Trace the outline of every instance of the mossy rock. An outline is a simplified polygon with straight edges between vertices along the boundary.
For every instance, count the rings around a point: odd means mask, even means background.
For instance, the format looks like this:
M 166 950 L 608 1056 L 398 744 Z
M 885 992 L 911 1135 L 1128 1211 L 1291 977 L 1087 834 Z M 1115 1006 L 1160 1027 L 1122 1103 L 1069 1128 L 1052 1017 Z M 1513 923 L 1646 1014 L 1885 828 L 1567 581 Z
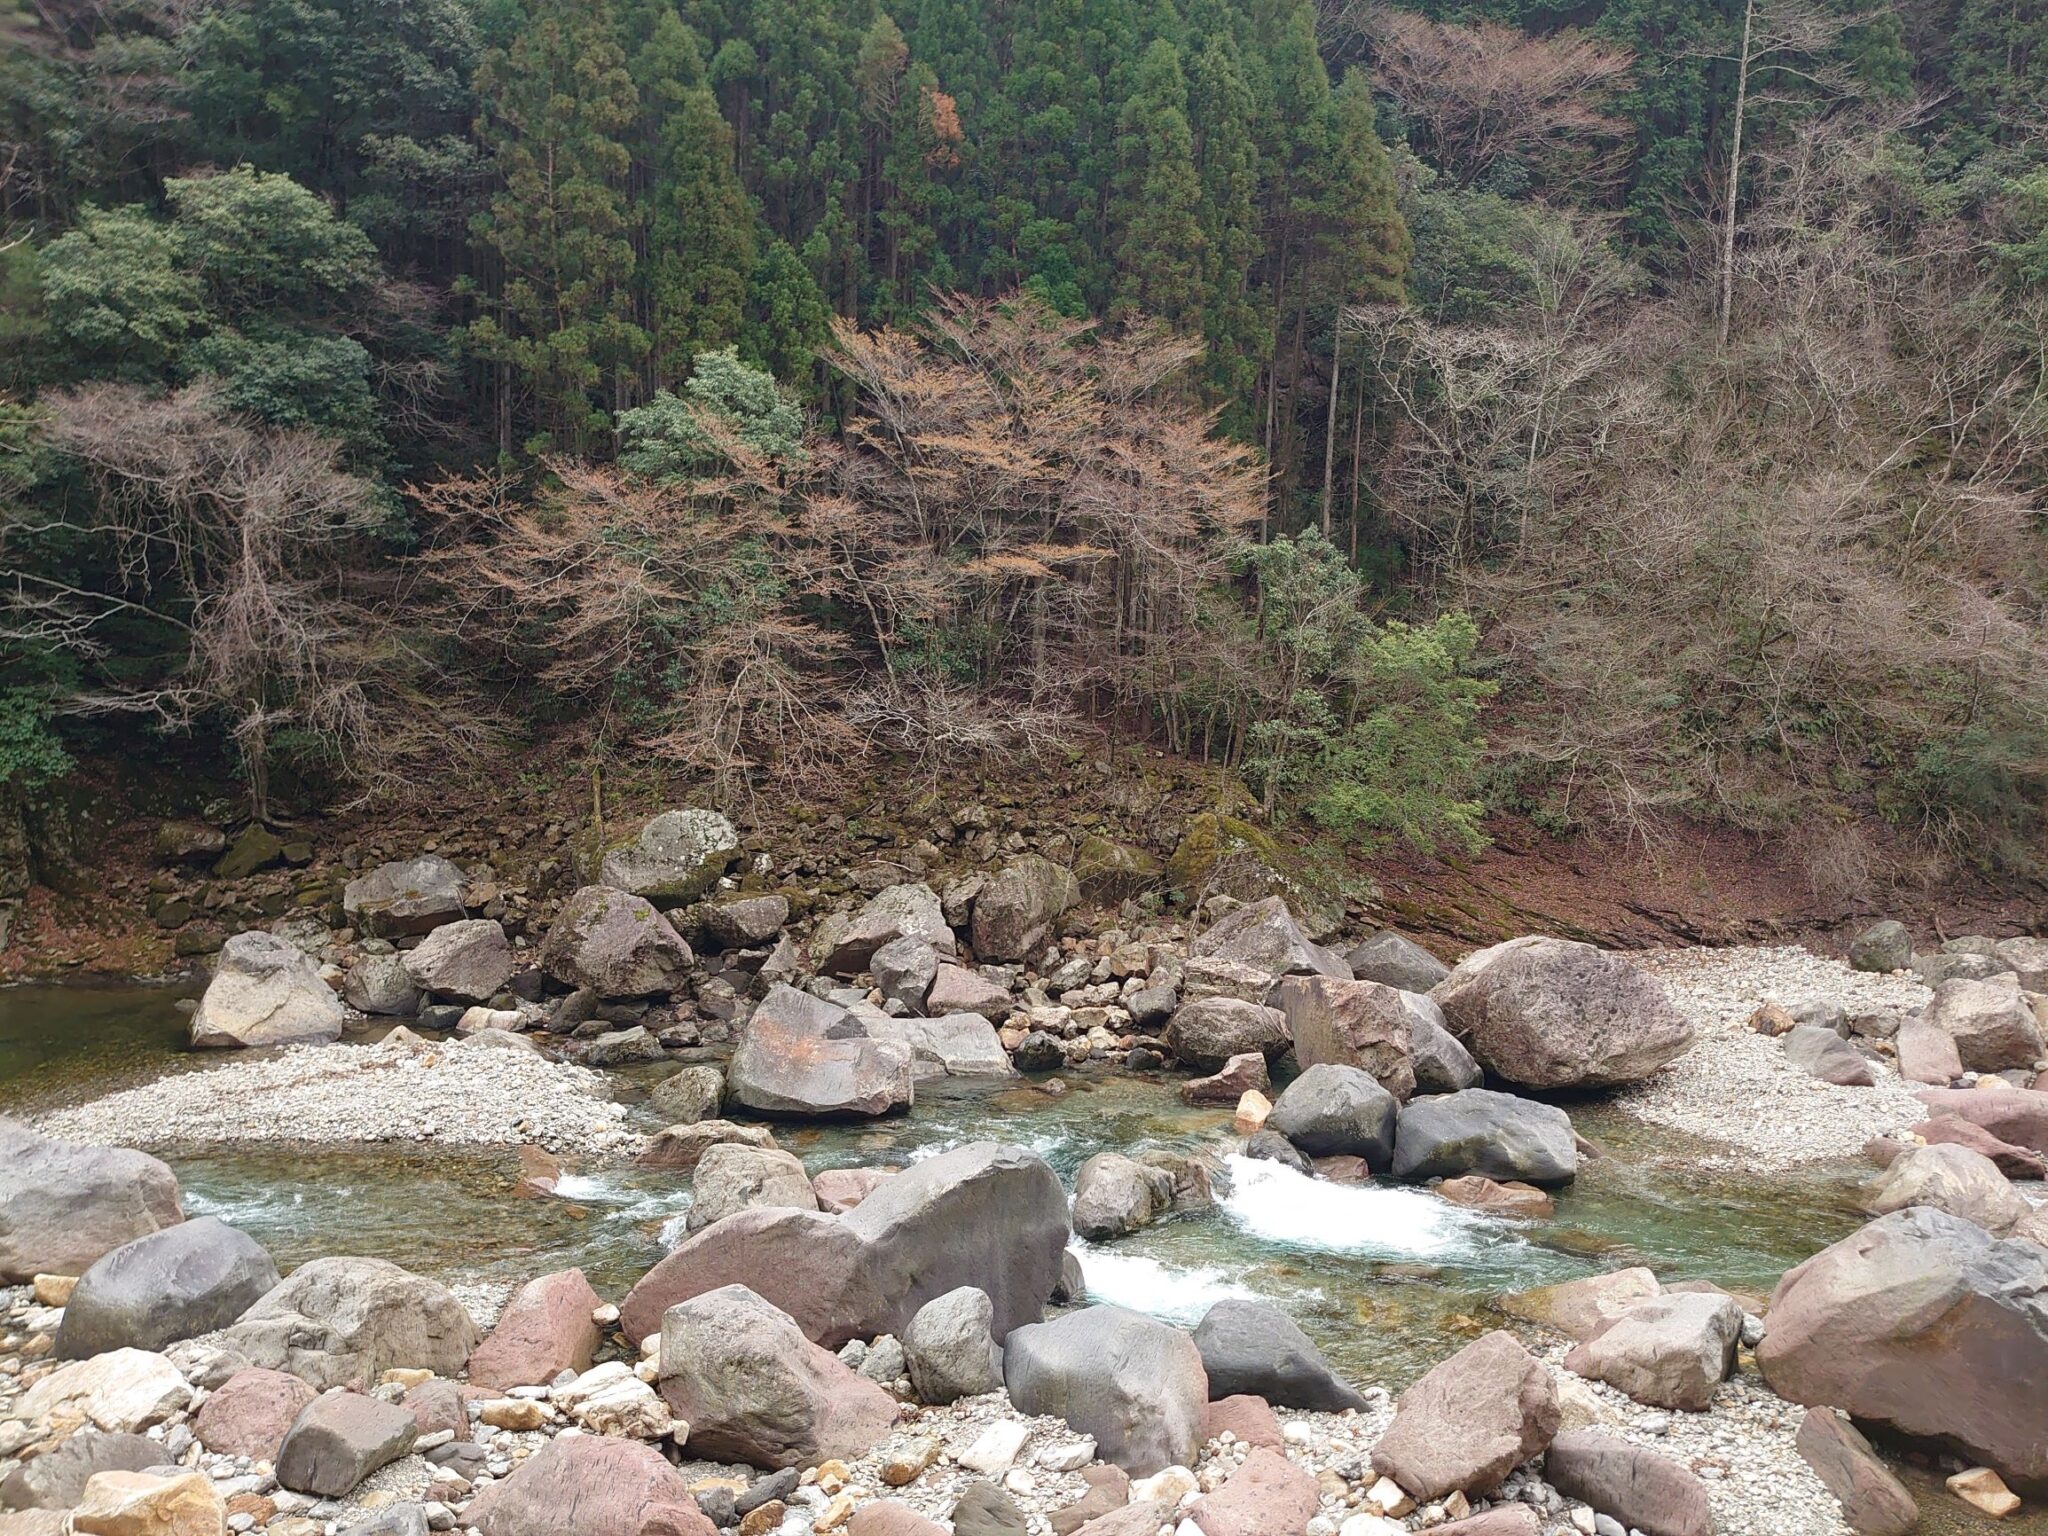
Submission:
M 1089 901 L 1107 905 L 1134 897 L 1157 884 L 1163 874 L 1160 862 L 1144 849 L 1097 834 L 1091 834 L 1083 838 L 1073 857 L 1072 868 L 1084 897 Z
M 226 879 L 240 879 L 281 862 L 284 856 L 284 842 L 260 824 L 252 824 L 234 842 L 227 852 L 214 866 L 214 875 Z
M 1290 847 L 1266 829 L 1215 811 L 1193 816 L 1165 869 L 1166 882 L 1189 908 L 1218 893 L 1249 903 L 1273 895 L 1280 895 L 1313 937 L 1333 933 L 1343 919 L 1344 903 L 1338 884 L 1300 851 Z

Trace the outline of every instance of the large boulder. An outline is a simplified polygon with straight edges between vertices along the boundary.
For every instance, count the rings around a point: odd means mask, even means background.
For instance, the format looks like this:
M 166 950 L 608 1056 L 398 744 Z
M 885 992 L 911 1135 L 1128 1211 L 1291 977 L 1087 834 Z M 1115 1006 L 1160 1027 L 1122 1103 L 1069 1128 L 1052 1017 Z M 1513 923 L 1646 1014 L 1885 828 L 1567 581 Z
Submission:
M 691 949 L 661 912 L 643 897 L 601 884 L 578 889 L 559 913 L 539 949 L 539 965 L 549 976 L 571 988 L 588 988 L 602 997 L 638 997 L 672 992 L 682 985 L 694 959 Z
M 1015 1330 L 1004 1340 L 1004 1375 L 1011 1400 L 1021 1412 L 1063 1418 L 1074 1430 L 1094 1437 L 1099 1456 L 1135 1476 L 1146 1476 L 1172 1465 L 1191 1465 L 1202 1438 L 1209 1387 L 1201 1356 L 1192 1338 L 1177 1328 L 1123 1308 L 1097 1305 Z
M 104 1471 L 138 1471 L 164 1463 L 166 1454 L 161 1443 L 140 1435 L 80 1430 L 11 1470 L 0 1484 L 0 1511 L 36 1509 L 64 1511 L 77 1505 L 90 1478 Z
M 514 970 L 514 955 L 501 923 L 491 919 L 466 919 L 441 925 L 403 955 L 403 966 L 417 988 L 438 998 L 469 1003 L 484 1003 L 504 989 Z
M 1999 1238 L 1958 1217 L 1923 1206 L 1886 1214 L 1786 1273 L 1774 1294 L 1756 1359 L 1771 1389 L 1791 1402 L 1830 1406 L 1909 1435 L 1941 1439 L 2009 1478 L 2032 1482 L 2048 1476 L 2048 1345 L 2048 1251 L 2030 1242 Z
M 65 1308 L 54 1351 L 60 1358 L 81 1359 L 125 1346 L 151 1350 L 231 1324 L 278 1282 L 278 1270 L 267 1252 L 252 1238 L 212 1217 L 199 1217 L 137 1239 L 103 1255 L 80 1278 Z
M 914 936 L 905 936 L 880 947 L 871 958 L 869 967 L 876 986 L 886 1002 L 896 1002 L 911 1013 L 921 1013 L 940 962 L 937 950 L 924 939 Z
M 1474 1088 L 1451 1094 L 1414 1098 L 1399 1115 L 1391 1170 L 1397 1179 L 1416 1180 L 1476 1173 L 1495 1178 L 1554 1187 L 1576 1178 L 1577 1146 L 1570 1119 L 1561 1108 L 1500 1092 Z
M 885 1181 L 843 1217 L 787 1209 L 743 1211 L 693 1235 L 640 1279 L 622 1306 L 622 1325 L 631 1339 L 653 1333 L 668 1305 L 719 1286 L 743 1284 L 794 1317 L 809 1337 L 833 1349 L 854 1338 L 901 1333 L 925 1302 L 967 1284 L 989 1293 L 997 1338 L 1039 1318 L 1058 1285 L 1071 1232 L 1065 1190 L 1049 1165 L 1022 1147 L 979 1141 L 918 1162 Z
M 1528 935 L 1477 952 L 1463 960 L 1433 992 L 1451 1028 L 1484 1068 L 1507 1082 L 1543 1089 L 1614 1086 L 1644 1080 L 1691 1045 L 1693 1029 L 1672 1003 L 1662 983 L 1623 958 L 1585 943 Z
M 807 1210 L 819 1209 L 809 1176 L 798 1158 L 778 1148 L 759 1148 L 740 1143 L 726 1143 L 709 1148 L 697 1165 L 693 1178 L 693 1200 L 685 1225 L 693 1233 L 739 1211 L 763 1207 L 780 1207 Z
M 1951 1036 L 1963 1069 L 1987 1074 L 2013 1068 L 2032 1069 L 2045 1053 L 2041 1031 L 2015 975 L 2009 973 L 1984 980 L 1952 979 L 1940 983 L 1923 1013 L 1925 1023 Z
M 446 1376 L 459 1375 L 480 1338 L 470 1315 L 445 1287 L 378 1258 L 330 1257 L 305 1263 L 254 1304 L 223 1335 L 223 1341 L 257 1366 L 286 1370 L 322 1390 L 332 1387 L 368 1388 L 391 1368 L 424 1368 Z
M 343 910 L 353 926 L 365 933 L 387 936 L 423 933 L 464 916 L 463 892 L 466 879 L 458 867 L 439 855 L 423 855 L 410 860 L 386 863 L 344 885 Z
M 1010 862 L 981 890 L 975 900 L 972 917 L 972 936 L 975 955 L 983 961 L 1017 962 L 1036 957 L 1057 934 L 1057 920 L 1079 901 L 1079 888 L 1073 872 L 1037 854 L 1026 854 Z
M 182 1221 L 178 1183 L 170 1169 L 158 1159 L 134 1150 L 90 1146 L 45 1138 L 21 1122 L 0 1116 L 0 1282 L 22 1283 L 38 1274 L 79 1275 L 110 1250 Z
M 249 931 L 230 937 L 219 955 L 214 974 L 190 1020 L 190 1041 L 194 1047 L 231 1048 L 331 1042 L 339 1037 L 347 1016 L 344 1004 L 322 977 L 317 963 L 290 941 L 263 931 Z
M 1228 996 L 1213 996 L 1182 1003 L 1169 1020 L 1164 1036 L 1165 1044 L 1179 1060 L 1194 1067 L 1213 1072 L 1234 1056 L 1256 1052 L 1271 1058 L 1287 1051 L 1290 1042 L 1285 1015 L 1278 1009 Z
M 789 899 L 776 892 L 759 894 L 738 894 L 720 897 L 692 910 L 700 931 L 718 950 L 732 950 L 767 944 L 779 934 L 790 918 Z
M 1369 1073 L 1355 1066 L 1324 1063 L 1309 1066 L 1275 1100 L 1264 1127 L 1283 1136 L 1309 1157 L 1352 1156 L 1363 1158 L 1373 1173 L 1384 1173 L 1392 1163 L 1399 1106 L 1394 1096 Z
M 1448 976 L 1450 968 L 1427 950 L 1392 930 L 1384 930 L 1353 948 L 1344 958 L 1355 978 L 1379 982 L 1405 991 L 1426 993 Z
M 1225 1299 L 1212 1306 L 1192 1335 L 1204 1367 L 1211 1399 L 1251 1394 L 1279 1407 L 1329 1411 L 1365 1408 L 1365 1398 L 1340 1378 L 1292 1318 L 1272 1303 L 1248 1299 Z
M 1913 1127 L 1911 1133 L 1927 1144 L 1953 1144 L 1966 1147 L 1987 1157 L 1999 1171 L 2012 1180 L 2048 1180 L 2048 1161 L 2035 1152 L 2006 1142 L 1980 1126 L 1953 1115 L 1937 1115 Z
M 789 1116 L 878 1116 L 909 1108 L 912 1101 L 914 1074 L 911 1048 L 898 1041 L 868 1039 L 864 1025 L 838 1006 L 777 983 L 751 1015 L 728 1069 L 727 1088 L 730 1099 L 758 1113 Z
M 1191 956 L 1221 959 L 1252 966 L 1275 975 L 1304 974 L 1351 980 L 1352 970 L 1340 955 L 1312 941 L 1297 922 L 1284 899 L 1276 894 L 1232 910 L 1190 942 Z
M 1370 1074 L 1398 1100 L 1406 1100 L 1416 1089 L 1413 1043 L 1415 1015 L 1437 1011 L 1427 998 L 1372 981 L 1297 976 L 1288 978 L 1275 988 L 1272 1001 L 1285 1013 L 1297 1060 L 1305 1067 L 1329 1064 L 1356 1068 Z
M 478 1495 L 464 1515 L 464 1522 L 486 1536 L 716 1536 L 716 1529 L 698 1507 L 688 1479 L 654 1448 L 634 1440 L 594 1435 L 558 1436 Z
M 2009 1235 L 2031 1208 L 1989 1156 L 1955 1142 L 1909 1147 L 1878 1175 L 1866 1197 L 1866 1206 L 1876 1216 L 1911 1207 L 1928 1207 L 1965 1219 L 1998 1236 Z
M 1486 1334 L 1437 1365 L 1400 1395 L 1394 1418 L 1372 1452 L 1371 1463 L 1377 1473 L 1391 1478 L 1415 1499 L 1424 1503 L 1460 1490 L 1472 1496 L 1493 1492 L 1513 1469 L 1545 1449 L 1558 1430 L 1562 1415 L 1550 1372 L 1509 1334 L 1496 1330 Z
M 1946 1031 L 1919 1016 L 1902 1022 L 1895 1040 L 1899 1075 L 1908 1082 L 1944 1088 L 1960 1076 L 1963 1069 L 1956 1042 Z
M 317 1395 L 305 1382 L 285 1372 L 250 1367 L 236 1372 L 209 1396 L 194 1419 L 194 1432 L 200 1443 L 213 1453 L 274 1461 L 286 1432 Z M 466 1420 L 461 1431 L 468 1433 Z
M 1002 1351 L 991 1333 L 995 1310 L 986 1293 L 975 1287 L 961 1287 L 931 1300 L 918 1310 L 901 1339 L 910 1379 L 920 1402 L 938 1405 L 996 1390 L 1002 1385 Z
M 1994 957 L 2013 969 L 2023 990 L 2036 993 L 2048 992 L 2048 938 L 2033 936 L 2019 936 L 1998 941 L 1993 948 Z
M 951 963 L 940 963 L 926 996 L 925 1006 L 933 1015 L 946 1016 L 963 1013 L 975 1013 L 994 1021 L 1005 1019 L 1015 1006 L 1013 996 L 1007 988 L 970 969 Z
M 858 1458 L 889 1433 L 898 1411 L 893 1397 L 809 1340 L 791 1317 L 743 1286 L 729 1285 L 670 1306 L 662 1318 L 659 1362 L 661 1394 L 675 1414 L 690 1424 L 690 1443 L 696 1455 L 739 1460 L 765 1468 L 813 1466 L 829 1458 Z
M 71 1536 L 212 1536 L 226 1529 L 227 1512 L 221 1494 L 203 1473 L 174 1471 L 167 1475 L 148 1472 L 110 1471 L 95 1474 L 87 1483 L 62 1529 Z
M 1429 1094 L 1452 1093 L 1481 1084 L 1484 1073 L 1465 1046 L 1448 1028 L 1443 1013 L 1432 998 L 1421 994 L 1403 994 L 1409 1008 L 1410 1045 L 1417 1093 Z
M 1594 1430 L 1576 1429 L 1559 1432 L 1546 1455 L 1545 1478 L 1568 1498 L 1579 1500 L 1625 1527 L 1653 1536 L 1711 1536 L 1712 1522 L 1705 1486 L 1690 1469 L 1670 1458 Z
M 1112 1239 L 1148 1226 L 1173 1207 L 1173 1175 L 1117 1152 L 1101 1152 L 1088 1158 L 1076 1173 L 1073 1224 L 1076 1234 L 1093 1241 Z
M 691 1175 L 712 1147 L 729 1143 L 769 1148 L 778 1145 L 768 1127 L 713 1118 L 668 1126 L 650 1137 L 647 1145 L 635 1160 L 637 1166 L 669 1170 L 684 1175 Z
M 739 853 L 739 837 L 731 822 L 720 813 L 700 808 L 688 808 L 658 814 L 647 822 L 634 842 L 606 853 L 600 863 L 599 883 L 646 899 L 663 908 L 681 906 L 700 899 L 715 887 Z
M 1095 833 L 1084 837 L 1075 850 L 1072 870 L 1081 894 L 1091 902 L 1114 906 L 1157 885 L 1163 872 L 1160 861 L 1144 849 Z
M 1743 1311 L 1732 1297 L 1716 1292 L 1670 1293 L 1638 1301 L 1612 1319 L 1565 1356 L 1565 1367 L 1575 1373 L 1613 1386 L 1640 1402 L 1663 1408 L 1706 1411 L 1717 1387 L 1730 1374 L 1743 1326 Z
M 469 1381 L 477 1386 L 499 1390 L 550 1384 L 563 1371 L 581 1372 L 590 1368 L 601 1335 L 592 1315 L 602 1303 L 580 1269 L 574 1268 L 529 1280 L 507 1303 L 488 1337 L 471 1353 L 467 1369 Z
M 420 995 L 405 966 L 403 954 L 361 954 L 349 967 L 344 978 L 342 997 L 348 1006 L 361 1013 L 378 1016 L 411 1017 L 419 1012 Z
M 1254 1447 L 1218 1489 L 1199 1498 L 1189 1511 L 1189 1520 L 1206 1536 L 1293 1536 L 1305 1528 L 1320 1506 L 1318 1481 L 1309 1471 L 1268 1448 Z
M 666 1126 L 683 1126 L 716 1119 L 726 1090 L 724 1073 L 715 1065 L 700 1064 L 683 1067 L 658 1083 L 649 1091 L 649 1102 Z
M 913 1077 L 918 1080 L 942 1077 L 1000 1077 L 1012 1075 L 1015 1069 L 992 1022 L 979 1012 L 959 1012 L 931 1018 L 870 1018 L 863 1021 L 870 1039 L 900 1043 L 911 1052 Z
M 1842 1506 L 1843 1519 L 1858 1536 L 1908 1536 L 1918 1528 L 1920 1513 L 1911 1492 L 1886 1468 L 1864 1436 L 1842 1417 L 1826 1407 L 1808 1410 L 1794 1439 L 1795 1449 Z
M 345 1495 L 366 1477 L 410 1452 L 419 1434 L 416 1419 L 408 1408 L 351 1391 L 323 1394 L 303 1410 L 286 1434 L 276 1459 L 275 1474 L 280 1485 L 295 1492 L 333 1498 Z
M 1950 1115 L 1985 1129 L 2003 1141 L 2048 1157 L 2048 1092 L 2029 1089 L 1990 1090 L 1929 1088 L 1917 1090 L 1915 1095 L 1926 1105 L 1930 1116 Z
M 920 882 L 891 885 L 876 893 L 842 929 L 821 958 L 821 969 L 831 975 L 851 976 L 867 970 L 877 950 L 906 936 L 922 939 L 941 955 L 950 956 L 956 951 L 956 938 L 946 920 L 938 895 L 927 885 Z
M 1636 1266 L 1604 1274 L 1504 1294 L 1494 1299 L 1494 1307 L 1510 1316 L 1545 1327 L 1579 1342 L 1591 1337 L 1621 1313 L 1644 1298 L 1662 1295 L 1663 1289 L 1653 1272 L 1646 1267 Z

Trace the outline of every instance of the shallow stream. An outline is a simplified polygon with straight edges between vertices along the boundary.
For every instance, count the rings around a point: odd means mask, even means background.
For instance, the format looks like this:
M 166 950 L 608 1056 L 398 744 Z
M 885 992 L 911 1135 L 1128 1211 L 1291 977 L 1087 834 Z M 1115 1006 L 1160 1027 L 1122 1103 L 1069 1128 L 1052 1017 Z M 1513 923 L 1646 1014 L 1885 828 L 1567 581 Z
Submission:
M 1459 1341 L 1499 1322 L 1486 1303 L 1499 1292 L 1643 1262 L 1668 1279 L 1708 1278 L 1734 1290 L 1767 1294 L 1782 1270 L 1857 1226 L 1849 1170 L 1732 1177 L 1692 1172 L 1672 1135 L 1597 1105 L 1573 1106 L 1575 1122 L 1608 1153 L 1585 1164 L 1550 1220 L 1520 1224 L 1472 1214 L 1412 1188 L 1336 1185 L 1235 1156 L 1228 1112 L 1184 1107 L 1173 1080 L 1075 1072 L 1048 1084 L 921 1085 L 913 1114 L 883 1123 L 778 1127 L 777 1138 L 811 1168 L 906 1162 L 976 1138 L 1012 1140 L 1042 1153 L 1068 1183 L 1085 1157 L 1103 1149 L 1208 1152 L 1219 1164 L 1218 1204 L 1107 1245 L 1079 1245 L 1090 1295 L 1192 1325 L 1221 1296 L 1259 1295 L 1281 1301 L 1348 1375 L 1398 1388 Z M 217 1214 L 257 1236 L 285 1266 L 332 1252 L 381 1256 L 448 1280 L 518 1281 L 573 1262 L 614 1299 L 680 1236 L 690 1188 L 676 1175 L 628 1168 L 572 1168 L 555 1199 L 514 1198 L 515 1155 L 430 1148 L 302 1148 L 158 1148 L 180 1176 L 189 1212 Z M 0 1112 L 27 1112 L 209 1063 L 184 1049 L 178 990 L 129 986 L 0 989 Z M 644 1097 L 656 1068 L 612 1074 L 642 1128 L 658 1127 Z

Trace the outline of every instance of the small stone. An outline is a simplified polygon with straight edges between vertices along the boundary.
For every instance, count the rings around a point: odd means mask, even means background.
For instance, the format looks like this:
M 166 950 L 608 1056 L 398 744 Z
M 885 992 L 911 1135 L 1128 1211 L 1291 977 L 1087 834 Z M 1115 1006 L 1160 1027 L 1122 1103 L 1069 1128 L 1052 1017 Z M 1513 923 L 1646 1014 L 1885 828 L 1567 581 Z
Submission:
M 915 1439 L 886 1457 L 881 1466 L 880 1475 L 883 1482 L 892 1487 L 902 1487 L 913 1481 L 936 1460 L 940 1449 L 939 1441 L 933 1437 L 926 1436 Z
M 1261 1130 L 1272 1110 L 1272 1103 L 1265 1094 L 1255 1089 L 1245 1091 L 1238 1101 L 1233 1121 L 1233 1130 L 1239 1135 L 1250 1136 Z
M 988 1426 L 965 1451 L 957 1457 L 959 1464 L 971 1471 L 990 1477 L 998 1476 L 1012 1465 L 1029 1436 L 1025 1425 L 1009 1421 L 1001 1421 Z
M 78 1277 L 47 1274 L 38 1274 L 33 1277 L 32 1287 L 35 1300 L 40 1306 L 61 1308 L 67 1304 L 73 1291 L 78 1283 Z
M 1367 1499 L 1379 1514 L 1399 1518 L 1404 1517 L 1415 1509 L 1415 1502 L 1392 1478 L 1381 1476 L 1367 1492 Z
M 550 1421 L 545 1406 L 536 1401 L 520 1398 L 503 1398 L 482 1404 L 481 1422 L 494 1428 L 521 1432 L 540 1430 Z
M 1995 1519 L 2001 1519 L 2021 1508 L 2021 1500 L 2009 1490 L 1995 1470 L 1977 1466 L 1946 1478 L 1945 1486 L 1960 1499 Z

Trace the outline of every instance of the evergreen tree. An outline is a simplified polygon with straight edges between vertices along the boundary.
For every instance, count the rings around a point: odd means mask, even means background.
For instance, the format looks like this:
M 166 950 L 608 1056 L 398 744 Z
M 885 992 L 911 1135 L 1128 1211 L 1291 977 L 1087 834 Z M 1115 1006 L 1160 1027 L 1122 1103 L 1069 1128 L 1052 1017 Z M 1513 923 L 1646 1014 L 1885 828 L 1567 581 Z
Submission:
M 1251 428 L 1250 405 L 1269 338 L 1252 275 L 1262 253 L 1257 204 L 1260 170 L 1255 133 L 1256 103 L 1239 67 L 1235 46 L 1227 34 L 1212 34 L 1192 65 L 1189 84 L 1190 116 L 1201 186 L 1200 221 L 1203 238 L 1204 327 L 1207 377 L 1235 428 L 1243 433 Z
M 818 353 L 829 335 L 831 311 L 803 258 L 783 240 L 770 238 L 759 252 L 749 279 L 746 319 L 740 332 L 739 355 L 777 378 L 799 386 L 812 378 Z
M 1192 136 L 1187 115 L 1188 91 L 1177 48 L 1163 37 L 1152 44 L 1139 67 L 1134 91 L 1121 115 L 1119 146 L 1121 161 L 1114 218 L 1117 308 L 1154 315 L 1181 329 L 1198 329 L 1202 323 L 1205 238 L 1199 218 L 1203 191 L 1194 165 Z
M 596 444 L 627 392 L 632 368 L 647 346 L 646 332 L 632 322 L 630 284 L 634 266 L 626 193 L 630 154 L 621 137 L 636 116 L 637 97 L 604 0 L 536 0 L 531 16 L 507 48 L 489 53 L 478 73 L 478 88 L 489 107 L 478 132 L 495 156 L 503 187 L 474 225 L 480 247 L 498 265 L 498 289 L 467 333 L 473 353 L 497 365 L 498 440 L 502 453 L 513 449 L 515 423 L 538 429 L 527 447 L 584 451 Z

